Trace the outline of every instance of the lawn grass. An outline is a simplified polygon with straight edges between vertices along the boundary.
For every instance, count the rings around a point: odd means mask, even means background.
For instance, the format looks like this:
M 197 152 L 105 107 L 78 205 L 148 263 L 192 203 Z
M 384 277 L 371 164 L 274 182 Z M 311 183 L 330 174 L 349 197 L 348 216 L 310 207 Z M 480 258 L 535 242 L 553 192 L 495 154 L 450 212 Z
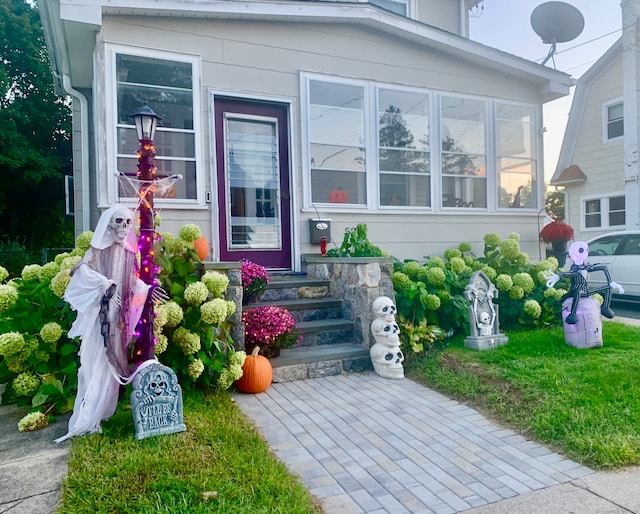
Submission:
M 136 441 L 131 411 L 126 401 L 122 401 L 115 415 L 103 424 L 103 433 L 73 439 L 70 451 L 69 470 L 63 489 L 63 502 L 59 512 L 67 514 L 94 513 L 196 514 L 201 513 L 260 513 L 305 514 L 322 512 L 316 501 L 301 484 L 270 452 L 264 441 L 226 393 L 202 393 L 184 392 L 184 420 L 188 431 Z
M 482 352 L 463 349 L 463 337 L 456 338 L 443 352 L 428 356 L 410 356 L 405 362 L 408 376 L 449 396 L 476 407 L 491 417 L 518 430 L 525 435 L 553 447 L 573 459 L 595 468 L 607 469 L 640 463 L 640 328 L 606 321 L 603 325 L 604 346 L 596 349 L 576 349 L 565 344 L 563 328 L 532 330 L 508 333 L 509 343 L 505 346 Z

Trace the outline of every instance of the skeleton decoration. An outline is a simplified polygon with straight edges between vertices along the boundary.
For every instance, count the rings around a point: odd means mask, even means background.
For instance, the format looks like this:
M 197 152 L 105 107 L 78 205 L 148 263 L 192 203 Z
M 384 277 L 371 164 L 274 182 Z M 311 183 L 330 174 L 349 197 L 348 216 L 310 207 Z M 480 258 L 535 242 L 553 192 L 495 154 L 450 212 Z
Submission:
M 470 336 L 465 339 L 464 343 L 466 347 L 474 349 L 487 349 L 506 343 L 509 339 L 499 332 L 498 306 L 494 304 L 494 299 L 498 297 L 498 292 L 494 285 L 483 272 L 477 271 L 472 274 L 470 281 L 465 288 L 464 294 L 469 303 L 469 316 Z
M 399 328 L 395 320 L 396 307 L 392 300 L 384 295 L 375 299 L 372 305 L 372 309 L 376 317 L 371 324 L 371 331 L 376 343 L 370 348 L 370 353 L 375 373 L 384 378 L 395 379 L 404 379 L 404 371 L 403 367 L 404 355 L 400 348 L 399 332 Z
M 186 430 L 183 420 L 182 393 L 175 373 L 172 369 L 157 362 L 146 361 L 139 369 L 135 377 L 130 398 L 136 432 L 136 439 L 138 440 L 154 436 L 180 432 Z
M 572 261 L 569 271 L 558 274 L 554 273 L 547 273 L 547 287 L 553 287 L 557 281 L 563 278 L 570 278 L 570 289 L 561 299 L 563 308 L 562 313 L 565 341 L 569 345 L 579 348 L 589 348 L 602 346 L 602 316 L 613 319 L 614 313 L 610 307 L 612 290 L 616 290 L 620 294 L 625 294 L 622 286 L 612 280 L 608 268 L 605 264 L 590 264 L 585 261 L 589 255 L 589 248 L 586 243 L 578 241 L 571 244 L 569 251 L 569 255 Z M 603 272 L 606 280 L 605 285 L 593 288 L 589 287 L 588 278 L 591 272 Z M 593 296 L 593 294 L 600 293 L 604 302 L 600 306 Z
M 55 441 L 60 442 L 70 437 L 101 431 L 100 422 L 112 416 L 116 408 L 120 386 L 133 380 L 134 369 L 128 364 L 128 350 L 150 287 L 137 278 L 138 266 L 136 237 L 132 229 L 133 213 L 127 207 L 117 204 L 105 211 L 100 218 L 94 231 L 90 247 L 71 273 L 71 279 L 64 295 L 65 299 L 77 313 L 76 319 L 68 333 L 69 338 L 79 337 L 81 341 L 80 352 L 80 366 L 78 370 L 78 391 L 67 434 Z

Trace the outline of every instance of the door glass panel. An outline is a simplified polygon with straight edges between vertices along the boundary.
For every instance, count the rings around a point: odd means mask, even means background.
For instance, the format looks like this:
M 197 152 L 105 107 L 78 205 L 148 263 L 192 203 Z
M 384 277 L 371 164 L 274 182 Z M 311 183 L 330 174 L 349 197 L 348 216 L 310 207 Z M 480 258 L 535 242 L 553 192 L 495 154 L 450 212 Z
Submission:
M 278 249 L 282 248 L 281 233 L 278 149 L 276 120 L 270 119 L 241 118 L 229 114 L 225 115 L 225 172 L 229 203 L 227 221 L 228 249 Z

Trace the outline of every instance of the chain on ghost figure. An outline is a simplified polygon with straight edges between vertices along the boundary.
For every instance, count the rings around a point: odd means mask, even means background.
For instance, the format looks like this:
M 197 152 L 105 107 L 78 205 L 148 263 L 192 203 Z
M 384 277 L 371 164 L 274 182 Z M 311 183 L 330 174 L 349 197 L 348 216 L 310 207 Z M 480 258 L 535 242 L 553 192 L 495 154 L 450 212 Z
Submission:
M 619 294 L 624 294 L 624 290 L 621 285 L 611 280 L 611 278 L 608 268 L 605 264 L 589 264 L 584 262 L 588 256 L 588 245 L 583 242 L 574 242 L 569 249 L 569 255 L 573 262 L 569 271 L 558 274 L 554 273 L 548 273 L 546 287 L 553 287 L 558 280 L 566 277 L 570 278 L 570 288 L 566 295 L 562 296 L 562 302 L 569 298 L 573 298 L 570 313 L 565 320 L 567 324 L 576 324 L 578 320 L 577 313 L 578 303 L 580 298 L 590 296 L 598 293 L 602 293 L 604 299 L 601 309 L 601 314 L 608 318 L 613 318 L 614 314 L 610 307 L 611 293 L 611 289 L 616 289 Z M 588 273 L 599 271 L 604 272 L 606 279 L 606 285 L 591 289 L 589 289 L 588 282 Z

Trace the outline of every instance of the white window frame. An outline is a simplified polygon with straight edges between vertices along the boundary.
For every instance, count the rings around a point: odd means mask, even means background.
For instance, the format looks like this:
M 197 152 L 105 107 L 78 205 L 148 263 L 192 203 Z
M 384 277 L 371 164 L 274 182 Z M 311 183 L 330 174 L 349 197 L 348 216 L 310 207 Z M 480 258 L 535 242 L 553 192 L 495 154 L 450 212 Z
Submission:
M 399 4 L 404 4 L 406 7 L 406 12 L 404 15 L 397 13 L 393 13 L 395 14 L 409 18 L 415 18 L 416 8 L 416 0 L 388 0 L 388 1 Z M 376 4 L 375 0 L 369 0 L 369 3 L 374 6 L 385 9 L 382 5 Z
M 623 135 L 611 138 L 608 137 L 608 128 L 609 122 L 608 113 L 610 108 L 619 104 L 623 104 L 623 97 L 619 97 L 603 103 L 602 106 L 602 137 L 603 143 L 608 143 L 618 141 L 624 139 L 624 113 L 622 118 L 623 122 Z
M 595 195 L 588 195 L 580 197 L 580 214 L 581 232 L 597 232 L 605 230 L 626 230 L 626 215 L 625 218 L 625 224 L 621 225 L 609 225 L 609 217 L 610 211 L 609 202 L 609 198 L 626 197 L 624 191 L 611 192 L 611 193 Z M 593 200 L 600 200 L 600 205 L 601 225 L 597 227 L 586 227 L 586 202 Z M 627 209 L 625 200 L 625 214 Z
M 106 70 L 105 77 L 105 124 L 104 133 L 106 138 L 107 158 L 107 170 L 118 170 L 117 159 L 117 97 L 116 56 L 120 54 L 164 60 L 178 61 L 191 64 L 192 76 L 194 151 L 196 171 L 196 199 L 174 199 L 154 198 L 154 205 L 163 209 L 206 209 L 205 194 L 205 167 L 202 138 L 203 134 L 202 125 L 201 60 L 200 56 L 186 54 L 160 51 L 109 43 L 105 45 L 106 60 L 105 65 Z M 118 177 L 113 173 L 109 173 L 106 179 L 106 195 L 108 204 L 119 202 L 133 208 L 137 207 L 135 201 L 128 199 L 118 199 Z M 138 171 L 133 168 L 132 173 Z
M 541 167 L 543 149 L 541 139 L 542 111 L 541 105 L 524 102 L 513 102 L 477 95 L 466 95 L 453 92 L 411 87 L 372 81 L 351 79 L 333 75 L 301 72 L 300 77 L 301 105 L 301 158 L 303 197 L 302 212 L 311 212 L 362 213 L 424 214 L 430 212 L 452 214 L 467 214 L 471 212 L 489 212 L 504 215 L 514 215 L 514 208 L 498 208 L 496 160 L 496 104 L 506 104 L 533 108 L 536 118 L 534 127 L 536 146 L 534 159 L 535 167 L 536 187 L 534 193 L 537 207 L 542 205 L 544 184 Z M 350 205 L 346 204 L 313 203 L 312 198 L 309 147 L 309 85 L 311 81 L 318 81 L 355 86 L 364 88 L 364 115 L 365 131 L 363 145 L 367 151 L 365 167 L 367 194 L 367 204 Z M 378 137 L 377 98 L 379 89 L 415 92 L 429 96 L 430 162 L 430 187 L 431 201 L 429 207 L 406 206 L 381 206 L 379 199 Z M 441 196 L 442 187 L 440 113 L 440 100 L 442 96 L 466 98 L 483 102 L 485 107 L 485 143 L 487 208 L 443 208 Z M 538 212 L 538 207 L 516 209 L 517 213 L 528 214 Z

